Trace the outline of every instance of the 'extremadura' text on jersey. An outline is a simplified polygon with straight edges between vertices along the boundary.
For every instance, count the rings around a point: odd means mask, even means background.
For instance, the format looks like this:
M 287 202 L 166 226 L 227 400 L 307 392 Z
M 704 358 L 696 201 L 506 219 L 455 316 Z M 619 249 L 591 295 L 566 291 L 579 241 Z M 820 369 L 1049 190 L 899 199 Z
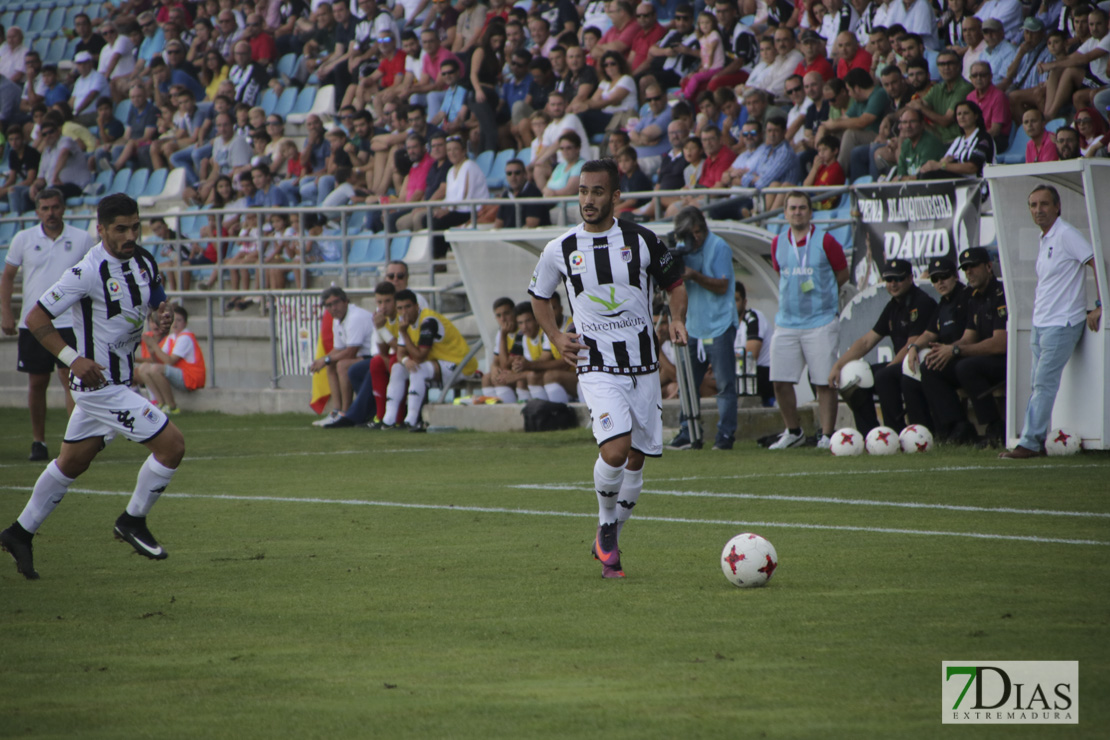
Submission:
M 40 297 L 39 304 L 53 319 L 75 306 L 72 314 L 78 354 L 107 368 L 107 384 L 131 385 L 134 367 L 133 353 L 140 341 L 150 307 L 157 308 L 166 298 L 155 262 L 149 253 L 140 247 L 130 259 L 122 261 L 110 255 L 101 243 L 97 243 L 79 263 L 65 272 L 59 280 Z M 75 390 L 96 390 L 82 387 L 80 380 L 71 374 L 70 385 Z
M 606 233 L 588 232 L 580 225 L 546 245 L 531 280 L 529 293 L 540 299 L 550 299 L 562 280 L 565 284 L 579 341 L 590 349 L 579 358 L 577 373 L 598 372 L 627 375 L 647 374 L 658 370 L 658 348 L 652 323 L 653 280 L 669 291 L 682 282 L 682 263 L 671 255 L 652 231 L 632 222 L 617 220 Z

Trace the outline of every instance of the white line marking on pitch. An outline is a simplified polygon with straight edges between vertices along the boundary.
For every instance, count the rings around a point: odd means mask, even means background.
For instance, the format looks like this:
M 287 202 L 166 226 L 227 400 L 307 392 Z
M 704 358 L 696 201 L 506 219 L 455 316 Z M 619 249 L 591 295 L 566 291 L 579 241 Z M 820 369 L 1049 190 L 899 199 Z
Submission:
M 933 536 L 963 537 L 976 539 L 1078 545 L 1110 546 L 1110 541 L 1058 538 L 1029 535 L 1010 535 L 987 533 L 855 526 L 781 522 L 701 519 L 653 516 L 637 516 L 636 520 L 669 523 L 724 525 L 747 528 L 757 527 Z M 213 494 L 166 493 L 162 497 L 172 498 L 241 501 L 263 501 L 302 504 L 322 504 L 447 511 L 595 519 L 594 513 L 517 509 L 497 507 L 462 506 L 400 502 L 339 499 Z M 71 493 L 113 496 L 130 496 L 132 492 L 85 489 L 70 489 Z M 30 491 L 30 487 L 0 486 L 0 489 Z
M 822 503 L 859 506 L 880 506 L 904 508 L 946 510 L 967 512 L 1007 513 L 1027 515 L 1056 516 L 1087 518 L 1110 518 L 1110 513 L 1031 509 L 1024 509 L 1005 507 L 982 507 L 976 506 L 887 501 L 862 499 L 845 499 L 830 497 L 800 496 L 764 494 L 728 493 L 645 489 L 642 493 L 668 496 L 780 501 L 810 503 Z M 548 485 L 534 484 L 517 484 L 508 487 L 532 490 L 567 490 L 593 492 L 593 488 L 576 485 L 552 484 Z
M 719 476 L 689 476 L 652 478 L 658 482 L 677 482 L 693 480 L 737 480 L 741 479 L 843 476 L 854 475 L 887 475 L 950 472 L 985 471 L 1067 470 L 1089 468 L 1106 468 L 1106 465 L 1093 463 L 1076 465 L 1054 465 L 1050 464 L 1020 465 L 1005 464 L 993 465 L 943 466 L 921 469 L 836 470 L 754 473 Z
M 278 457 L 299 456 L 353 455 L 368 454 L 417 453 L 428 451 L 422 447 L 417 449 L 371 449 L 286 452 L 278 453 Z M 201 461 L 234 460 L 256 458 L 269 458 L 274 457 L 276 453 L 251 453 L 253 454 L 198 456 L 186 456 L 183 461 Z M 113 464 L 136 464 L 139 460 L 133 459 L 108 458 L 96 460 L 96 465 Z M 29 467 L 21 463 L 0 464 L 0 468 L 17 467 Z

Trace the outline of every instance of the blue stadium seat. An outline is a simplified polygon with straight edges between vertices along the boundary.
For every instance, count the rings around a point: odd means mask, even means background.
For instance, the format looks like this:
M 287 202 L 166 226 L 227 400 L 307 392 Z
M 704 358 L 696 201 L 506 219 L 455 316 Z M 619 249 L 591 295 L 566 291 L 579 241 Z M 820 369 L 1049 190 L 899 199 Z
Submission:
M 355 239 L 351 241 L 348 254 L 347 264 L 351 266 L 361 266 L 368 262 L 366 255 L 368 254 L 371 238 L 363 236 Z
M 58 36 L 52 40 L 45 55 L 43 55 L 43 63 L 55 65 L 67 58 L 65 54 L 68 41 L 64 36 Z
M 498 152 L 494 160 L 490 170 L 487 174 L 487 185 L 490 191 L 500 190 L 506 187 L 505 169 L 507 164 L 515 155 L 515 151 L 511 149 Z
M 495 156 L 495 152 L 491 150 L 480 152 L 474 160 L 483 174 L 488 180 Z
M 1022 126 L 1014 126 L 1015 133 L 1010 145 L 1005 151 L 996 154 L 996 161 L 1000 164 L 1016 164 L 1025 162 L 1026 144 L 1030 141 Z
M 388 240 L 384 237 L 376 237 L 371 240 L 366 257 L 366 261 L 373 263 L 385 263 L 388 245 Z
M 95 206 L 106 193 L 112 181 L 113 174 L 110 169 L 105 171 L 99 172 L 91 185 L 86 187 L 86 192 L 91 194 L 77 198 L 67 199 L 67 205 L 72 206 L 88 205 Z
M 407 254 L 411 240 L 411 232 L 402 232 L 391 239 L 389 250 L 389 260 L 404 260 Z
M 198 214 L 198 207 L 192 205 L 187 207 L 186 211 L 179 215 L 178 226 L 177 232 L 183 237 L 194 239 L 198 237 L 201 229 L 207 222 L 206 217 Z
M 267 88 L 263 93 L 259 101 L 258 105 L 265 111 L 267 116 L 272 114 L 274 111 L 278 102 L 278 97 L 272 88 Z
M 276 69 L 279 75 L 291 79 L 296 68 L 299 56 L 295 53 L 287 53 L 281 57 L 278 61 Z
M 129 99 L 125 98 L 116 104 L 113 115 L 117 120 L 126 125 L 132 107 Z
M 862 175 L 850 184 L 857 185 L 861 185 L 870 184 L 873 182 L 873 178 L 869 175 Z
M 135 199 L 142 195 L 149 178 L 150 170 L 142 168 L 133 170 L 125 191 L 128 196 Z
M 1061 117 L 1053 119 L 1045 123 L 1045 129 L 1050 132 L 1054 133 L 1067 124 L 1066 119 Z M 1019 128 L 1021 127 L 1015 124 L 1014 128 Z
M 40 34 L 46 28 L 48 19 L 50 14 L 50 10 L 43 8 L 34 10 L 30 23 L 25 29 L 25 33 L 29 35 L 34 34 Z
M 284 118 L 288 116 L 297 101 L 298 91 L 295 87 L 287 87 L 282 93 L 272 114 L 280 115 Z
M 40 59 L 45 59 L 49 50 L 51 39 L 44 37 L 40 37 L 31 44 L 31 49 L 39 55 Z
M 16 12 L 13 8 L 0 13 L 0 24 L 7 28 L 12 26 L 15 20 Z
M 18 230 L 18 225 L 16 221 L 4 221 L 0 223 L 0 243 L 6 247 L 10 242 L 12 238 Z
M 154 197 L 158 196 L 163 192 L 168 175 L 168 170 L 164 167 L 151 172 L 141 195 Z
M 74 38 L 70 39 L 66 46 L 66 51 L 63 59 L 72 59 L 76 54 L 77 46 L 80 44 L 81 40 L 79 36 L 75 36 Z
M 17 14 L 12 24 L 13 25 L 25 29 L 29 28 L 34 14 L 33 10 L 25 9 Z
M 530 147 L 526 147 L 517 152 L 517 158 L 521 160 L 526 166 L 531 163 L 532 155 L 532 151 Z
M 310 112 L 316 97 L 318 88 L 314 86 L 307 86 L 301 90 L 297 97 L 293 107 L 289 112 L 291 114 L 306 114 Z
M 124 193 L 127 191 L 127 187 L 131 179 L 132 174 L 131 170 L 125 169 L 120 169 L 113 177 L 105 194 Z M 98 203 L 99 198 L 95 199 Z M 95 202 L 89 205 L 95 205 Z
M 362 210 L 347 212 L 345 226 L 346 230 L 346 234 L 355 234 L 360 232 L 363 227 L 366 212 Z
M 68 8 L 59 6 L 50 11 L 45 27 L 46 32 L 60 32 L 64 27 L 64 21 Z

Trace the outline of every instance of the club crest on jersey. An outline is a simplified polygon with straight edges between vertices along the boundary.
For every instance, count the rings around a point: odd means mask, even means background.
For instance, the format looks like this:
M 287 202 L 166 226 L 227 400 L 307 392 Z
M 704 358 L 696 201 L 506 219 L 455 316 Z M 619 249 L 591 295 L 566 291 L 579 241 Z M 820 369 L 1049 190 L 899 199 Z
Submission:
M 632 259 L 632 251 L 631 247 L 623 246 L 620 251 L 622 261 L 626 263 L 630 263 Z
M 602 429 L 607 432 L 612 431 L 613 427 L 613 421 L 609 413 L 603 413 L 599 419 Z
M 73 245 L 72 241 L 68 240 L 64 243 L 64 250 L 68 252 L 72 251 Z
M 158 423 L 158 418 L 154 408 L 148 405 L 142 412 L 143 417 L 150 423 L 154 424 Z
M 585 273 L 587 268 L 584 253 L 575 249 L 569 256 L 569 261 L 570 271 L 572 275 L 579 275 Z
M 110 299 L 114 301 L 119 300 L 122 296 L 123 288 L 119 280 L 115 278 L 109 278 L 105 283 L 108 293 Z

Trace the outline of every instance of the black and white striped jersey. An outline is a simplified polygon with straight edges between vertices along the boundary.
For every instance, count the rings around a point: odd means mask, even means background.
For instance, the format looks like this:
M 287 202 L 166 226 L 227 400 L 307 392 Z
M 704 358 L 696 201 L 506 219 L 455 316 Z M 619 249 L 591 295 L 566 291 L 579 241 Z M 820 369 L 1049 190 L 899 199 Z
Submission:
M 150 307 L 155 309 L 166 299 L 155 261 L 147 251 L 139 247 L 132 258 L 124 261 L 113 258 L 99 242 L 79 263 L 65 272 L 59 280 L 40 297 L 38 304 L 53 318 L 71 309 L 78 354 L 107 368 L 105 375 L 109 384 L 131 385 L 134 367 L 133 354 L 141 339 Z M 80 380 L 71 374 L 70 385 L 75 390 L 96 390 L 83 387 Z
M 532 278 L 528 292 L 537 298 L 549 299 L 562 281 L 565 285 L 579 341 L 590 349 L 580 356 L 577 373 L 600 372 L 627 375 L 647 374 L 658 370 L 658 350 L 652 319 L 652 300 L 655 282 L 669 290 L 682 283 L 682 263 L 671 255 L 653 232 L 638 224 L 617 219 L 612 227 L 605 233 L 586 232 L 581 225 L 546 244 Z

